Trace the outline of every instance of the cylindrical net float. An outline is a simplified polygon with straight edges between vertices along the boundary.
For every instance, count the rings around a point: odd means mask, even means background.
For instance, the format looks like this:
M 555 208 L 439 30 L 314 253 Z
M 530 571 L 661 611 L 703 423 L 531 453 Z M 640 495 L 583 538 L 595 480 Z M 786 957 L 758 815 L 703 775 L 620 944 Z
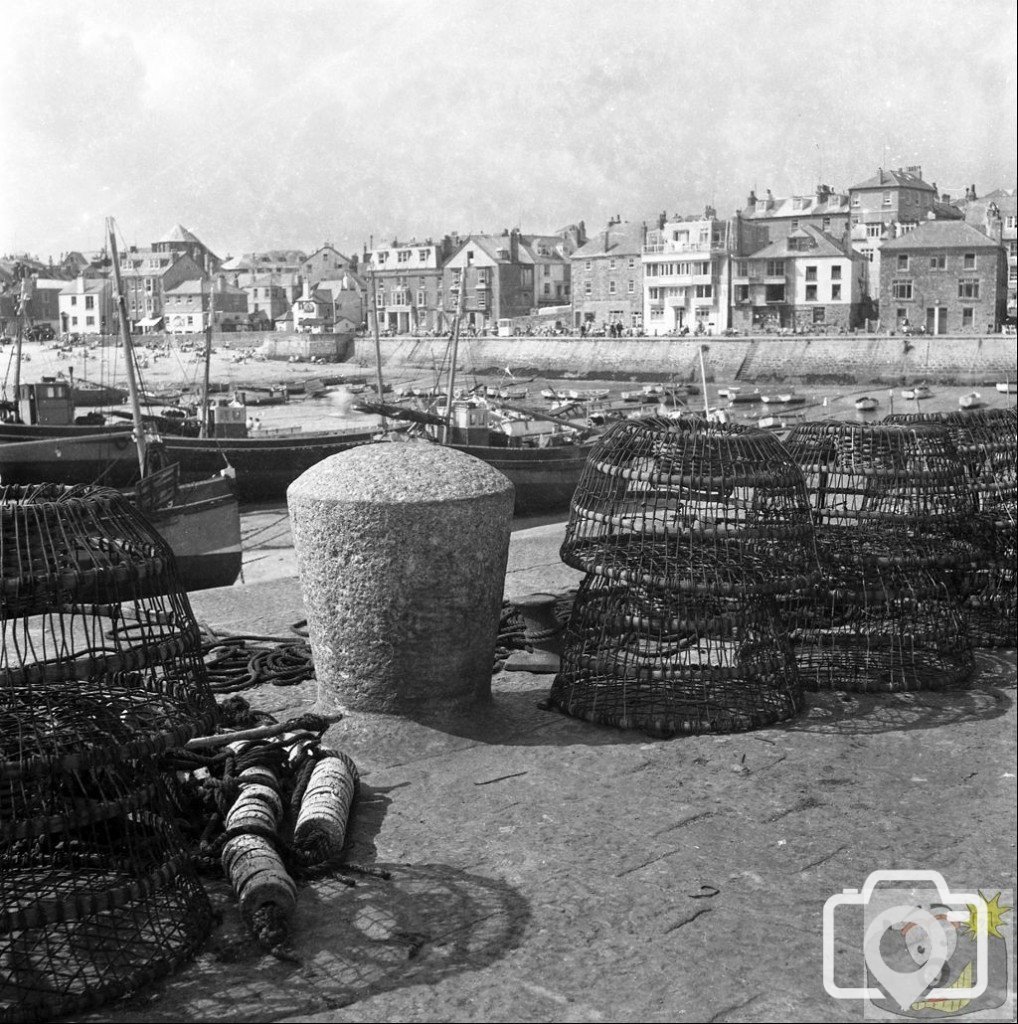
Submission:
M 897 424 L 932 423 L 943 425 L 952 437 L 971 490 L 971 507 L 980 527 L 980 541 L 986 556 L 974 577 L 960 581 L 958 601 L 973 641 L 978 646 L 1015 648 L 1018 625 L 1016 582 L 1018 495 L 1018 417 L 1013 409 L 986 409 L 962 412 L 899 414 L 886 417 L 884 422 Z
M 772 434 L 692 418 L 626 421 L 611 427 L 591 453 L 573 499 L 562 559 L 585 573 L 564 636 L 561 668 L 553 683 L 549 704 L 564 712 L 597 723 L 640 729 L 654 735 L 744 730 L 786 719 L 802 709 L 802 690 L 786 627 L 779 613 L 776 594 L 813 594 L 818 576 L 809 511 L 802 476 Z
M 974 665 L 971 641 L 957 610 L 952 590 L 974 577 L 982 558 L 971 518 L 969 489 L 951 439 L 945 428 L 921 424 L 906 427 L 830 422 L 797 425 L 785 443 L 792 458 L 803 471 L 814 512 L 817 547 L 825 575 L 821 601 L 806 605 L 807 615 L 793 636 L 806 687 L 864 691 L 889 691 L 947 687 L 967 680 Z
M 212 728 L 216 708 L 205 676 L 196 621 L 178 581 L 170 548 L 117 491 L 41 486 L 0 488 L 0 831 L 0 1020 L 36 1020 L 77 1012 L 131 991 L 174 968 L 197 949 L 211 924 L 211 909 L 172 823 L 164 782 L 156 768 L 156 755 Z

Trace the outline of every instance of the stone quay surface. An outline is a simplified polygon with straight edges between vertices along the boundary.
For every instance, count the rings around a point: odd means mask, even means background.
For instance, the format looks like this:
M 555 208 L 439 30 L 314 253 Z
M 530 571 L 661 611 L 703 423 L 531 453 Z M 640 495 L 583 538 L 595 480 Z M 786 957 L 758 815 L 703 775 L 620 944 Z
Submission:
M 822 984 L 822 911 L 828 896 L 862 884 L 871 871 L 889 868 L 935 868 L 956 888 L 980 888 L 986 895 L 1015 886 L 1015 653 L 979 651 L 977 674 L 969 688 L 942 692 L 878 695 L 809 694 L 806 711 L 788 723 L 750 733 L 656 741 L 539 710 L 551 677 L 512 671 L 492 678 L 493 700 L 474 717 L 436 726 L 381 715 L 352 713 L 326 733 L 326 744 L 352 754 L 363 775 L 363 789 L 351 823 L 349 860 L 391 871 L 391 880 L 356 875 L 353 889 L 333 875 L 300 886 L 292 963 L 272 958 L 249 939 L 225 884 L 208 883 L 223 920 L 195 961 L 169 979 L 87 1018 L 94 1021 L 531 1021 L 859 1021 L 861 1007 L 829 998 Z M 191 595 L 197 617 L 225 631 L 284 634 L 304 613 L 295 576 Z M 510 596 L 575 587 L 580 576 L 557 559 L 565 528 L 559 524 L 513 534 L 505 589 Z M 314 681 L 292 688 L 261 687 L 243 695 L 281 720 L 314 707 Z M 861 970 L 858 936 L 838 934 L 838 971 Z
M 319 707 L 326 712 L 339 708 L 399 714 L 440 713 L 461 704 L 490 699 L 491 671 L 499 623 L 514 497 L 514 486 L 503 474 L 468 454 L 423 442 L 399 441 L 366 445 L 335 455 L 311 467 L 288 488 L 287 497 L 310 640 L 318 678 Z

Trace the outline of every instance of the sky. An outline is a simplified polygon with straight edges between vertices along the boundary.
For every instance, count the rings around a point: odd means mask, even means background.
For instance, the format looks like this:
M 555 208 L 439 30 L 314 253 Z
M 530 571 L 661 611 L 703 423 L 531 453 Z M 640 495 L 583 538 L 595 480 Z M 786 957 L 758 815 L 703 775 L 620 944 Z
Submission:
M 715 206 L 721 216 L 732 216 L 752 188 L 780 195 L 809 193 L 821 181 L 842 190 L 875 174 L 878 167 L 922 166 L 925 179 L 956 195 L 973 183 L 980 193 L 1016 183 L 1016 0 L 738 0 L 363 0 L 359 3 L 263 0 L 49 0 L 41 4 L 0 0 L 0 253 L 27 251 L 40 257 L 101 248 L 105 216 L 115 216 L 123 243 L 147 245 L 181 222 L 221 256 L 268 248 L 314 249 L 328 240 L 349 255 L 368 244 L 506 229 L 543 232 L 583 220 L 591 233 L 616 214 L 631 222 Z

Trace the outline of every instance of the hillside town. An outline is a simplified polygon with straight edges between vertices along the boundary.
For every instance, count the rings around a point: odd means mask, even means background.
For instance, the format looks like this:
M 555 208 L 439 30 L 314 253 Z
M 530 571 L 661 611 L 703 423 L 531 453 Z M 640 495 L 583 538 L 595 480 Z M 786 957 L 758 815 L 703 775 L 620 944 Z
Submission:
M 743 206 L 727 217 L 711 206 L 631 221 L 618 214 L 599 227 L 580 221 L 547 233 L 527 233 L 518 226 L 497 231 L 367 243 L 360 252 L 344 253 L 327 240 L 312 253 L 287 248 L 220 256 L 181 223 L 147 245 L 126 245 L 119 254 L 122 287 L 132 330 L 141 334 L 254 331 L 356 333 L 376 324 L 383 335 L 442 336 L 459 308 L 464 330 L 475 335 L 682 336 L 686 335 L 837 334 L 860 330 L 939 335 L 1013 331 L 1018 310 L 1018 236 L 1014 187 L 978 191 L 974 183 L 957 196 L 943 191 L 916 166 L 876 169 L 873 175 L 841 191 L 822 183 L 807 194 L 783 196 L 750 190 Z M 25 252 L 0 256 L 0 334 L 11 334 L 19 315 L 31 322 L 28 337 L 43 340 L 114 333 L 115 323 L 113 274 L 108 251 L 69 251 L 43 259 Z

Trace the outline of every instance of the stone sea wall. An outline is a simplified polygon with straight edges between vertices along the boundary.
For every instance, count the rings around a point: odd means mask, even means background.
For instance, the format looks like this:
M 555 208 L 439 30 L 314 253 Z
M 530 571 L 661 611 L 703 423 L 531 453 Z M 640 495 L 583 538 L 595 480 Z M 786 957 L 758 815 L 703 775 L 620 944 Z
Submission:
M 1018 368 L 1014 335 L 917 337 L 850 335 L 832 337 L 668 339 L 578 339 L 547 337 L 461 339 L 457 371 L 468 373 L 500 373 L 508 366 L 516 376 L 536 373 L 594 379 L 644 379 L 667 378 L 694 381 L 700 376 L 699 352 L 702 344 L 708 378 L 718 382 L 783 380 L 822 383 L 894 383 L 904 380 L 952 381 L 982 383 L 1016 379 Z M 380 340 L 384 366 L 432 371 L 447 359 L 446 338 L 392 338 Z M 350 360 L 363 368 L 375 365 L 374 340 L 369 336 L 357 337 Z

